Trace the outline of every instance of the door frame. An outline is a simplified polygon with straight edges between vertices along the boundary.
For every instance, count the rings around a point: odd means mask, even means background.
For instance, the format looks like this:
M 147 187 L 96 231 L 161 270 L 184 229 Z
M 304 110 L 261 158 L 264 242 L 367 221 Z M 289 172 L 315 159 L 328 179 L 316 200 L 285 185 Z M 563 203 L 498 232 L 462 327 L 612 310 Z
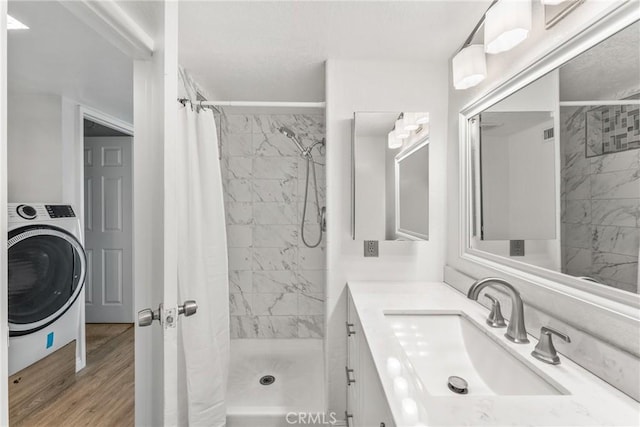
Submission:
M 0 1 L 0 397 L 0 425 L 9 425 L 8 394 L 8 302 L 7 225 L 7 97 L 7 17 L 8 1 Z
M 177 96 L 177 20 L 178 4 L 173 2 L 146 2 L 145 7 L 118 0 L 98 2 L 90 0 L 79 0 L 75 2 L 62 2 L 63 6 L 117 47 L 133 60 L 134 113 L 137 136 L 133 145 L 146 154 L 152 149 L 153 155 L 173 161 L 171 147 L 175 139 L 177 118 L 173 113 Z M 174 382 L 175 369 L 172 363 L 173 355 L 166 351 L 154 352 L 151 345 L 161 333 L 159 328 L 142 332 L 136 326 L 135 365 L 136 377 L 135 396 L 135 416 L 137 425 L 151 425 L 155 419 L 162 424 L 175 424 L 177 396 L 173 386 L 166 389 L 165 378 L 159 378 L 156 373 L 169 374 L 168 383 Z M 173 277 L 172 270 L 156 272 L 152 264 L 158 262 L 158 251 L 164 252 L 164 248 L 153 248 L 148 219 L 150 214 L 135 216 L 136 202 L 150 201 L 157 205 L 158 195 L 148 191 L 153 182 L 151 173 L 166 172 L 162 170 L 145 171 L 134 164 L 133 195 L 134 223 L 145 229 L 137 228 L 134 237 L 139 242 L 135 250 L 143 255 L 134 265 L 134 288 L 141 292 L 134 294 L 134 309 L 152 306 L 156 294 L 165 292 L 165 277 Z M 8 342 L 7 291 L 7 210 L 7 132 L 7 34 L 6 23 L 7 1 L 0 0 L 0 347 Z M 7 350 L 0 348 L 0 425 L 8 425 L 8 383 L 1 378 L 8 378 Z M 78 174 L 82 169 L 82 155 L 78 158 L 66 156 L 74 153 L 82 132 L 75 126 L 74 135 L 63 135 L 73 142 L 64 155 L 72 174 Z M 77 192 L 81 189 L 79 183 L 63 190 L 64 200 L 84 200 Z M 164 228 L 174 234 L 177 225 L 171 212 Z M 130 14 L 137 16 L 149 15 L 152 19 L 143 21 L 147 28 L 143 28 Z M 69 112 L 65 120 L 76 120 L 77 115 Z M 169 248 L 169 259 L 175 257 L 175 248 Z M 170 305 L 176 306 L 175 295 L 171 295 Z M 150 160 L 138 157 L 138 163 Z M 156 164 L 159 159 L 151 158 Z M 162 209 L 168 205 L 165 200 Z

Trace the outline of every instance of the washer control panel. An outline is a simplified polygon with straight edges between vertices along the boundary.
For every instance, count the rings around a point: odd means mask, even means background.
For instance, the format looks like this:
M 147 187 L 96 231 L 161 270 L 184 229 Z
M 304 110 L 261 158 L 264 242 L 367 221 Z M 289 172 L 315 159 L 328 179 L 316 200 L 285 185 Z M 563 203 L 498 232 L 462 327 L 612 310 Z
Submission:
M 71 205 L 44 205 L 50 218 L 68 218 L 75 217 L 75 215 Z
M 62 205 L 35 203 L 8 203 L 8 220 L 11 222 L 29 222 L 35 220 L 63 219 L 68 218 L 75 218 L 76 216 L 72 206 L 70 205 Z

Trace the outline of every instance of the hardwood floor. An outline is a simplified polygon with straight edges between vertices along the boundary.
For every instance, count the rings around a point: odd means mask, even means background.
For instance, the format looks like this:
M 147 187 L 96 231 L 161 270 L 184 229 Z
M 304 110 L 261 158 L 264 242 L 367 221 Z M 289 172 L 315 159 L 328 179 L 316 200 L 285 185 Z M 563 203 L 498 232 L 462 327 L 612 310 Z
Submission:
M 86 324 L 87 346 L 87 366 L 81 371 L 75 374 L 75 342 L 69 344 L 42 360 L 10 377 L 9 386 L 10 426 L 134 426 L 134 328 L 132 324 Z

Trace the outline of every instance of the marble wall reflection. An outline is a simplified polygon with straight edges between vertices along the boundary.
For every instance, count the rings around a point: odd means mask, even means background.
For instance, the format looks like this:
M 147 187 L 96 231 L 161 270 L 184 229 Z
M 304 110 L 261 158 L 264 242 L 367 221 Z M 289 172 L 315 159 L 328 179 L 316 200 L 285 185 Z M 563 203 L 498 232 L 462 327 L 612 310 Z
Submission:
M 620 152 L 640 148 L 640 109 L 638 105 L 609 105 L 596 107 L 589 109 L 585 112 L 586 118 L 586 146 L 587 156 L 590 157 L 608 153 Z
M 222 166 L 228 232 L 231 338 L 318 338 L 324 336 L 325 241 L 316 249 L 309 249 L 301 242 L 300 231 L 305 185 L 306 161 L 301 158 L 293 142 L 277 131 L 280 126 L 286 126 L 295 132 L 306 147 L 324 137 L 324 115 L 242 115 L 224 114 L 222 118 Z M 308 241 L 316 241 L 318 230 L 315 203 L 310 187 L 305 235 Z M 325 152 L 314 149 L 321 207 L 325 205 Z
M 561 107 L 562 197 L 562 272 L 576 276 L 589 276 L 604 284 L 635 293 L 639 292 L 638 283 L 638 264 L 640 240 L 640 150 L 636 149 L 587 158 L 586 111 L 592 107 Z

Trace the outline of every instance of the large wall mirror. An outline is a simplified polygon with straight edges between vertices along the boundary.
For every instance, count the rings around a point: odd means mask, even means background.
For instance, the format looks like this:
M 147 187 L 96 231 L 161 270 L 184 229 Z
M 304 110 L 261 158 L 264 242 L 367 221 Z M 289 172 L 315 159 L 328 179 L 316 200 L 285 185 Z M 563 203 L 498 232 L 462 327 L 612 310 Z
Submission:
M 638 265 L 640 248 L 640 22 L 636 21 L 534 81 L 498 101 L 469 112 L 465 117 L 467 133 L 465 144 L 467 180 L 463 185 L 467 198 L 465 227 L 468 240 L 466 253 L 544 276 L 621 302 L 628 301 L 636 306 L 638 298 L 630 295 L 640 293 Z
M 429 138 L 428 113 L 398 112 L 356 112 L 354 116 L 352 181 L 353 185 L 353 200 L 352 213 L 353 239 L 358 240 L 428 240 L 429 231 Z M 403 132 L 395 133 L 401 126 Z M 405 124 L 409 129 L 404 130 Z

